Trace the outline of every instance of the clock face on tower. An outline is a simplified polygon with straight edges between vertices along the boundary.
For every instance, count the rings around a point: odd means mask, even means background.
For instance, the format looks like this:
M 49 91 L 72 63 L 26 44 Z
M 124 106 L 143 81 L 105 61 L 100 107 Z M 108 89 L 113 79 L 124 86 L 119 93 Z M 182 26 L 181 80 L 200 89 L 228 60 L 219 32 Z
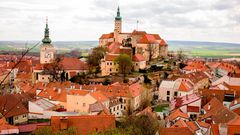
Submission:
M 51 58 L 51 53 L 45 53 L 45 58 Z

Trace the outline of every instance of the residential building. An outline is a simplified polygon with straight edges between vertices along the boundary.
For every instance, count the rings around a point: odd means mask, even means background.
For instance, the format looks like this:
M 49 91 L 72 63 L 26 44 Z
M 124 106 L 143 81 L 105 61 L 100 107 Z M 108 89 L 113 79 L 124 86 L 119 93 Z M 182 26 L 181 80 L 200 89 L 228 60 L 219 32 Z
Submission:
M 23 105 L 23 101 L 24 101 L 20 94 L 6 94 L 8 95 L 4 95 L 0 96 L 0 108 L 3 108 L 0 111 L 0 115 L 6 118 L 6 120 L 9 124 L 14 125 L 18 124 L 27 123 L 28 119 L 28 108 Z

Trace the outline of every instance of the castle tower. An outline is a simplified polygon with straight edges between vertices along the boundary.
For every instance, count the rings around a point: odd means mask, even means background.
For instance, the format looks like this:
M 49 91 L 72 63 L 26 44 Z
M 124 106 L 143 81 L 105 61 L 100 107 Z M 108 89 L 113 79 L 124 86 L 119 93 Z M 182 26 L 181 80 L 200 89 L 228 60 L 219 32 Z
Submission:
M 42 39 L 42 43 L 43 43 L 40 47 L 40 63 L 43 64 L 51 63 L 54 60 L 55 50 L 54 46 L 51 43 L 51 39 L 49 37 L 48 19 L 46 19 L 46 26 L 44 34 L 44 38 Z
M 114 34 L 114 38 L 117 43 L 118 41 L 118 36 L 120 32 L 121 34 L 122 30 L 122 17 L 120 15 L 120 9 L 118 6 L 117 12 L 117 16 L 115 18 L 115 23 Z

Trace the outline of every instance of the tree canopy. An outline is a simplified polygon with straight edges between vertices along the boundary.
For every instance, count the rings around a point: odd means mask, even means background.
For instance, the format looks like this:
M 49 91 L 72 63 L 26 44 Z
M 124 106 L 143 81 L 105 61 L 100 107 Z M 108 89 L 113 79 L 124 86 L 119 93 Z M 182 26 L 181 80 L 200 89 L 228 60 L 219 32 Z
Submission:
M 126 75 L 126 74 L 130 73 L 132 68 L 132 61 L 130 56 L 126 54 L 121 54 L 113 61 L 119 65 L 119 69 L 122 74 L 124 74 L 124 78 Z

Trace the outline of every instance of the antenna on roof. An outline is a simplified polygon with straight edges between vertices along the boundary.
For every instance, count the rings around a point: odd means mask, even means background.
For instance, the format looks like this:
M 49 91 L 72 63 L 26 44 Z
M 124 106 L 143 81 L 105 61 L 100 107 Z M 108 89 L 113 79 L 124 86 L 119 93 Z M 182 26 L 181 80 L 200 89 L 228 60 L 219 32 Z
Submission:
M 136 25 L 136 31 L 138 31 L 138 26 L 139 20 L 137 20 Z

